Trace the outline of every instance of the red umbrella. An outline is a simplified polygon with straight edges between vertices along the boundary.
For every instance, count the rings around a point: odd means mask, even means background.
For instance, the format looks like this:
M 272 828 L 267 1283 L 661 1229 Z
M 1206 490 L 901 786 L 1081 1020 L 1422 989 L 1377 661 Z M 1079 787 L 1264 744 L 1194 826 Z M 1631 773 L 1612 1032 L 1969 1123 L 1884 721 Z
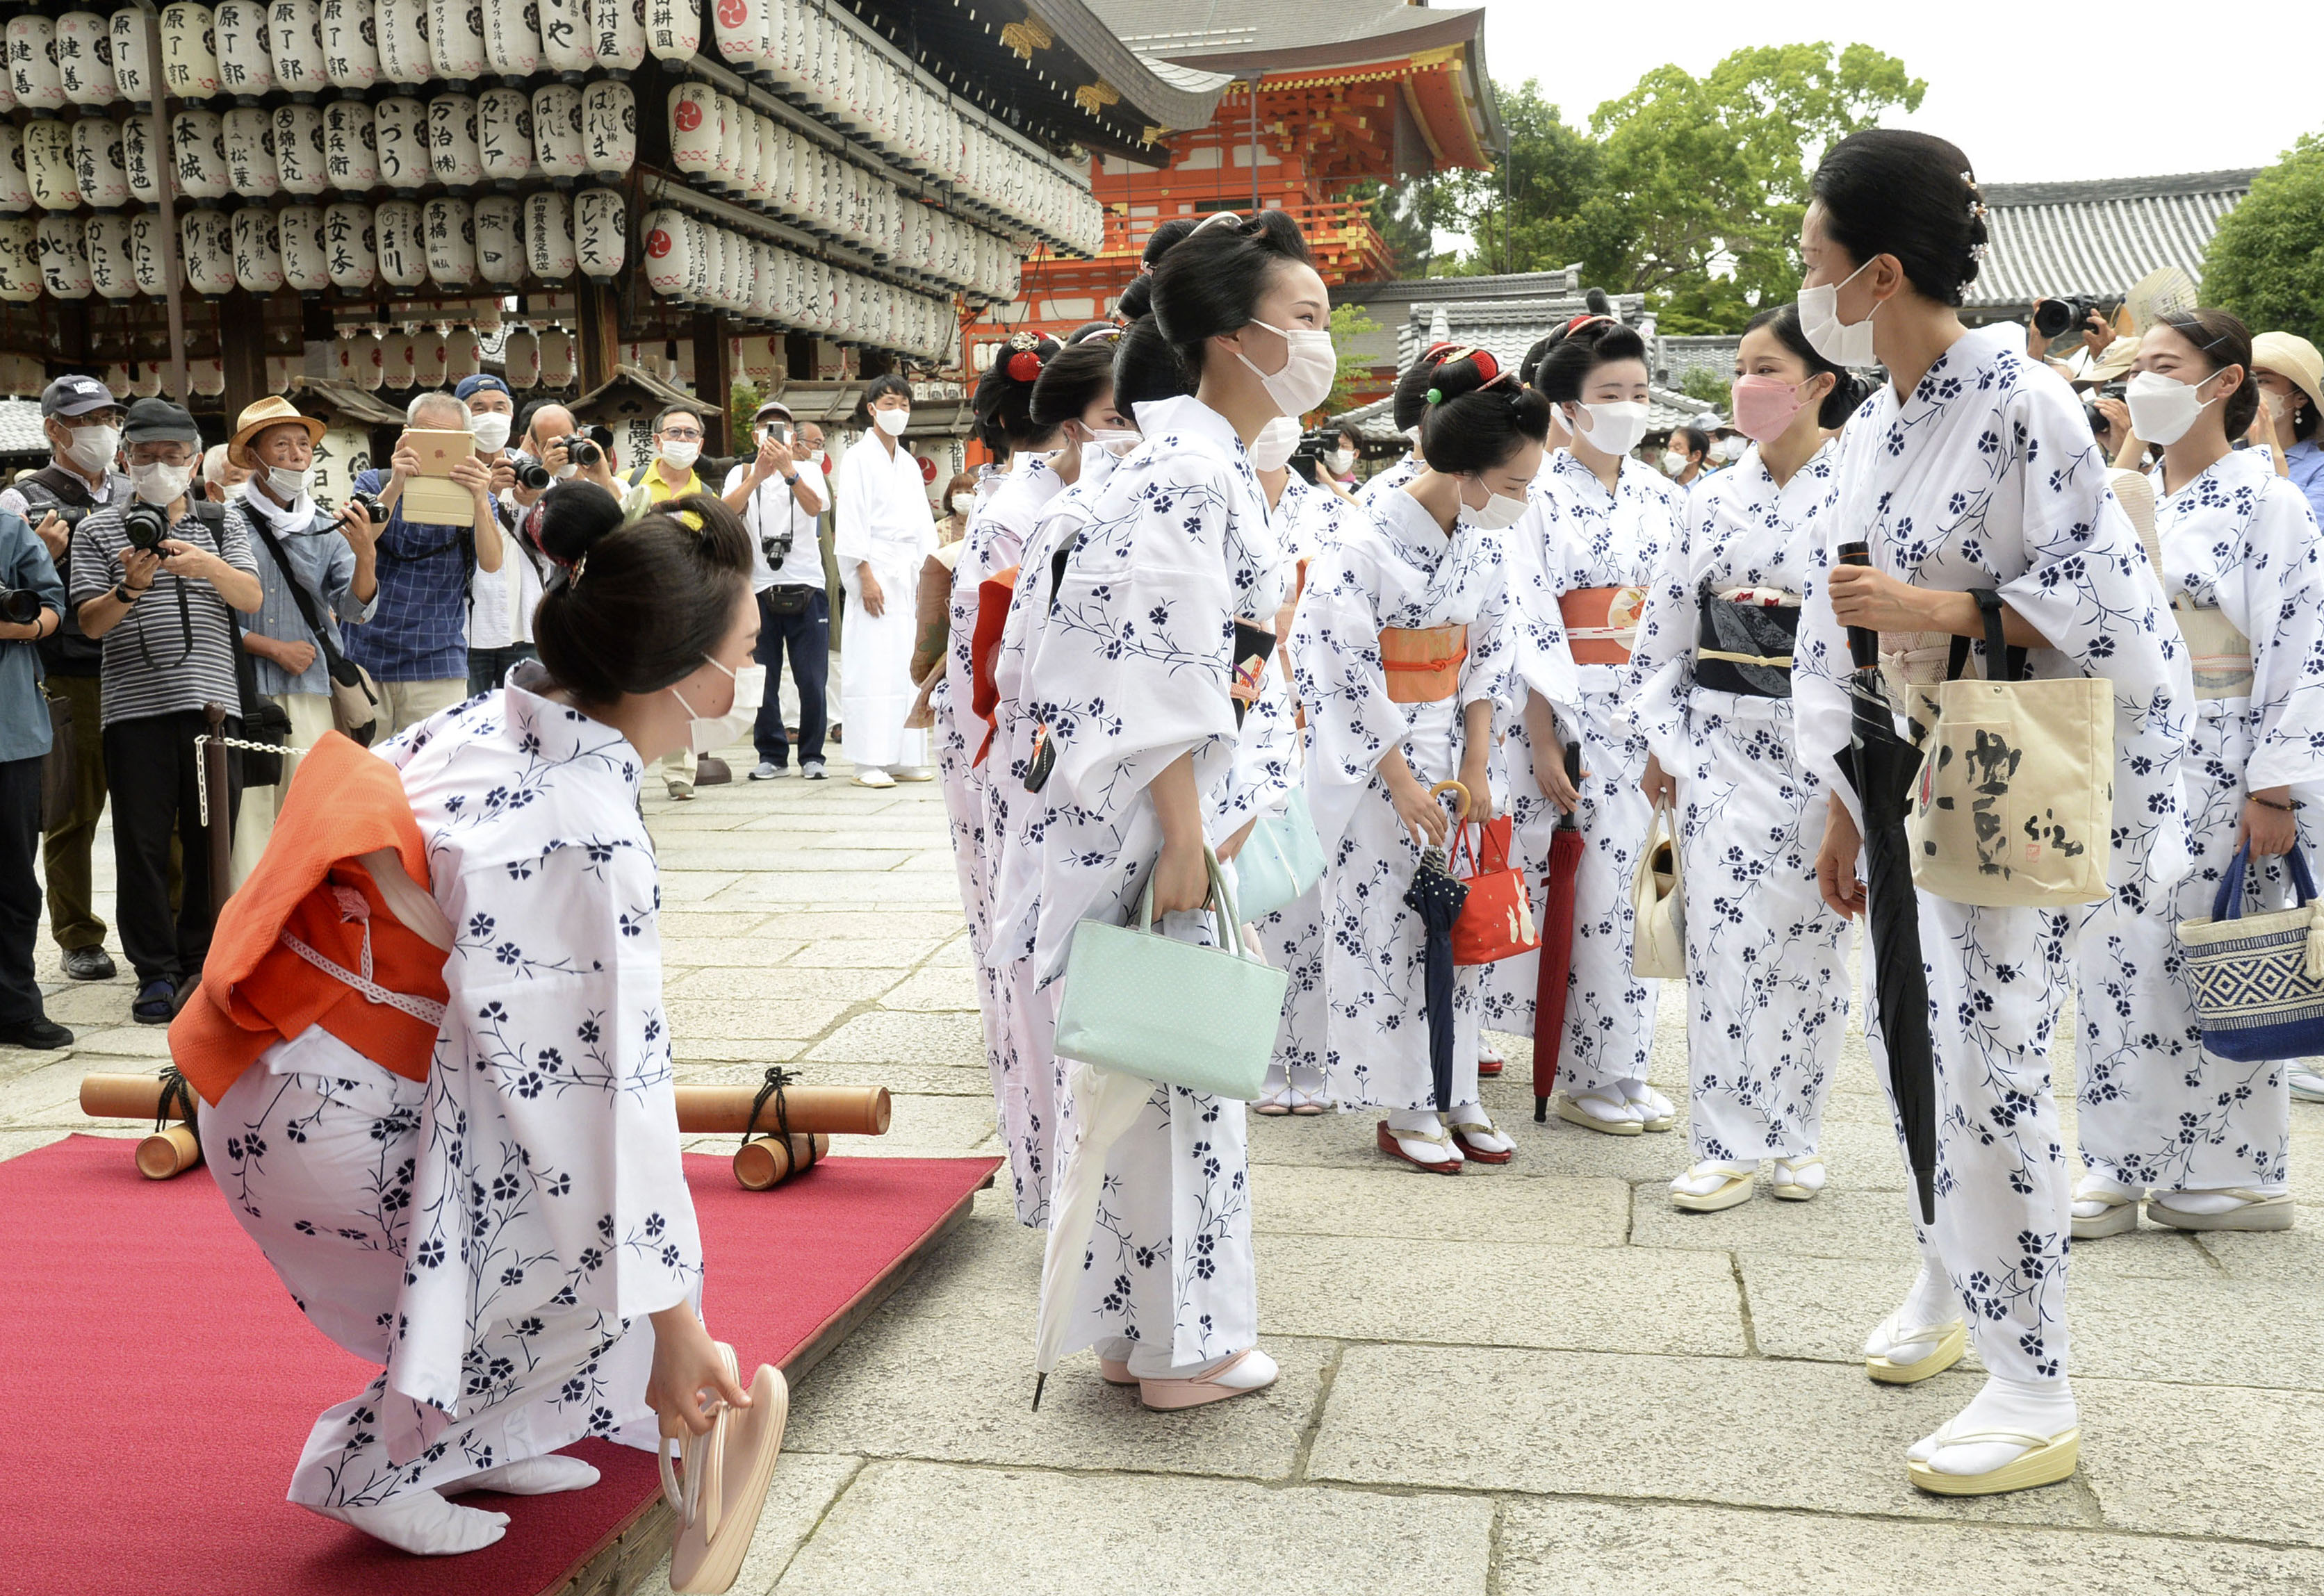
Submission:
M 1534 1023 L 1533 1084 L 1536 1121 L 1544 1123 L 1556 1074 L 1567 1001 L 1572 945 L 1577 874 L 1584 845 L 1577 810 L 1561 816 L 1554 831 L 1538 925 L 1541 937 Z M 1581 752 L 1578 735 L 1565 749 L 1564 764 L 1569 780 L 1578 785 L 1581 776 Z

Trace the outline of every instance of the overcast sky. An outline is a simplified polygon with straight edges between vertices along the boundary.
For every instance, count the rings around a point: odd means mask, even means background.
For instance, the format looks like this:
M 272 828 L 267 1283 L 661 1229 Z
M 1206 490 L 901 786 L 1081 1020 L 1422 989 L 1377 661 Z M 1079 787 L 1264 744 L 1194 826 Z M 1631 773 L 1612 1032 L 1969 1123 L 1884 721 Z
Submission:
M 1965 149 L 1982 181 L 2017 181 L 2150 175 L 2268 165 L 2304 131 L 2324 131 L 2324 14 L 2306 5 L 2144 14 L 2148 20 L 2171 19 L 2161 30 L 2139 25 L 2144 7 L 2017 0 L 2008 5 L 1848 5 L 1784 0 L 1573 7 L 1536 0 L 1487 0 L 1485 57 L 1492 77 L 1512 87 L 1533 76 L 1569 124 L 1584 127 L 1597 105 L 1628 92 L 1646 70 L 1671 62 L 1699 77 L 1731 51 L 1749 44 L 1820 41 L 1868 43 L 1898 58 L 1929 87 L 1920 112 L 1901 124 L 1942 134 Z M 2203 82 L 2174 58 L 2179 44 L 2201 51 L 2223 75 Z

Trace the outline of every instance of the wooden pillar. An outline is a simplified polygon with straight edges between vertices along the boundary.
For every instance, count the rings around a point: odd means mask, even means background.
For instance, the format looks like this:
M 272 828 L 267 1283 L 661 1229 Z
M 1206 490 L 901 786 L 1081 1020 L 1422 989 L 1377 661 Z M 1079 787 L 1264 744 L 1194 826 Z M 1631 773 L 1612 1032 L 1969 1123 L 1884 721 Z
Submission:
M 816 376 L 815 338 L 814 334 L 799 331 L 789 331 L 784 337 L 785 375 L 788 381 L 812 381 Z
M 729 415 L 733 381 L 726 319 L 715 311 L 697 311 L 694 319 L 694 347 L 696 397 L 704 405 L 705 455 L 722 456 L 728 454 Z
M 246 291 L 238 289 L 219 301 L 218 322 L 225 380 L 223 409 L 230 428 L 244 409 L 268 395 L 265 362 L 263 300 Z
M 613 377 L 620 350 L 619 293 L 613 284 L 583 275 L 576 280 L 575 335 L 579 391 L 585 394 L 594 392 Z

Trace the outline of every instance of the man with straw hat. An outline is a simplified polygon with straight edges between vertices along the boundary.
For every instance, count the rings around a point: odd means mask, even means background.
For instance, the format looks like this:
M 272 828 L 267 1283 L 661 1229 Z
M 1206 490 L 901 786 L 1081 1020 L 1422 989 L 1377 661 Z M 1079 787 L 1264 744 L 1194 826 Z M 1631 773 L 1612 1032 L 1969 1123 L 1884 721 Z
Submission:
M 280 785 L 245 788 L 234 841 L 233 880 L 237 886 L 258 862 L 272 829 L 278 798 L 296 769 L 297 755 L 335 727 L 329 665 L 343 647 L 337 623 L 369 620 L 377 602 L 376 530 L 362 509 L 351 504 L 335 516 L 318 510 L 311 496 L 315 449 L 326 428 L 322 420 L 301 414 L 285 399 L 269 396 L 243 410 L 226 450 L 229 463 L 250 473 L 245 487 L 227 502 L 224 513 L 255 554 L 263 591 L 262 605 L 244 632 L 243 647 L 253 658 L 256 688 L 287 711 L 290 729 Z

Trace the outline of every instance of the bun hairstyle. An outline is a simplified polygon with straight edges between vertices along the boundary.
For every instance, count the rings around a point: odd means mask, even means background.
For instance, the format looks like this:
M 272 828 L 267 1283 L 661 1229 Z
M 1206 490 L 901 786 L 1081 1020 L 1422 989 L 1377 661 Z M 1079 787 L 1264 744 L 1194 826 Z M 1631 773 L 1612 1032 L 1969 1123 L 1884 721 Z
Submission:
M 1192 233 L 1196 224 L 1192 218 L 1175 217 L 1159 224 L 1149 236 L 1142 253 L 1140 272 L 1125 289 L 1117 304 L 1118 313 L 1126 323 L 1150 313 L 1153 287 L 1151 271 L 1167 251 Z
M 1053 435 L 1066 420 L 1077 420 L 1092 405 L 1111 395 L 1114 383 L 1114 346 L 1112 339 L 1093 339 L 1065 348 L 1045 366 L 1031 392 L 1029 404 L 1030 424 L 1043 438 Z
M 979 380 L 972 401 L 981 442 L 996 454 L 1011 453 L 1046 442 L 1052 428 L 1037 425 L 1029 411 L 1035 386 L 1047 366 L 1063 352 L 1064 346 L 1052 337 L 1019 330 L 997 349 L 992 362 Z
M 714 494 L 689 494 L 633 522 L 622 524 L 620 502 L 594 484 L 569 481 L 552 488 L 544 500 L 538 537 L 543 551 L 563 567 L 547 586 L 535 615 L 536 642 L 542 662 L 553 678 L 583 703 L 606 705 L 625 695 L 658 692 L 694 672 L 727 636 L 752 572 L 752 542 L 739 518 Z
M 1552 404 L 1580 401 L 1591 373 L 1600 366 L 1625 360 L 1646 361 L 1646 350 L 1641 336 L 1634 329 L 1600 312 L 1577 318 L 1554 337 L 1535 369 L 1533 384 Z
M 1068 335 L 1064 341 L 1067 346 L 1079 345 L 1092 338 L 1119 337 L 1122 329 L 1120 324 L 1109 320 L 1097 320 L 1085 323 Z
M 1268 209 L 1246 220 L 1221 212 L 1168 247 L 1153 269 L 1152 313 L 1164 336 L 1176 346 L 1185 369 L 1198 378 L 1203 370 L 1206 339 L 1232 333 L 1250 323 L 1274 272 L 1286 265 L 1313 263 L 1307 245 L 1296 223 L 1281 209 Z
M 1835 386 L 1821 403 L 1817 424 L 1827 429 L 1839 429 L 1872 392 L 1871 385 L 1866 379 L 1823 358 L 1805 337 L 1799 322 L 1796 305 L 1788 303 L 1757 312 L 1748 323 L 1745 332 L 1768 328 L 1791 354 L 1804 363 L 1810 377 L 1829 374 L 1836 377 Z
M 1489 352 L 1480 348 L 1437 348 L 1419 361 L 1399 379 L 1396 401 L 1400 415 L 1410 395 L 1421 407 L 1421 455 L 1432 471 L 1451 475 L 1473 474 L 1503 466 L 1527 438 L 1537 445 L 1546 439 L 1551 415 L 1549 402 L 1540 394 L 1526 388 Z
M 1409 433 L 1422 423 L 1426 407 L 1425 383 L 1414 388 L 1401 377 L 1391 397 L 1392 417 L 1397 431 Z M 1457 346 L 1448 342 L 1439 342 L 1430 346 L 1422 353 L 1413 370 L 1416 371 L 1430 366 Z
M 1824 234 L 1843 247 L 1858 267 L 1882 253 L 1895 256 L 1915 292 L 1940 304 L 1959 306 L 1980 267 L 1988 236 L 1984 202 L 1968 158 L 1954 143 L 1923 133 L 1877 128 L 1849 134 L 1827 152 L 1811 183 L 1812 197 L 1822 207 Z
M 2242 437 L 2250 428 L 2261 402 L 2254 366 L 2253 338 L 2246 323 L 2229 312 L 2213 308 L 2200 308 L 2162 317 L 2160 324 L 2170 328 L 2196 347 L 2214 373 L 2231 365 L 2241 365 L 2244 374 L 2241 384 L 2221 401 L 2222 418 L 2229 440 Z
M 1115 408 L 1130 414 L 1137 404 L 1191 395 L 1196 386 L 1175 346 L 1162 334 L 1157 319 L 1149 314 L 1133 322 L 1115 343 L 1112 372 Z

